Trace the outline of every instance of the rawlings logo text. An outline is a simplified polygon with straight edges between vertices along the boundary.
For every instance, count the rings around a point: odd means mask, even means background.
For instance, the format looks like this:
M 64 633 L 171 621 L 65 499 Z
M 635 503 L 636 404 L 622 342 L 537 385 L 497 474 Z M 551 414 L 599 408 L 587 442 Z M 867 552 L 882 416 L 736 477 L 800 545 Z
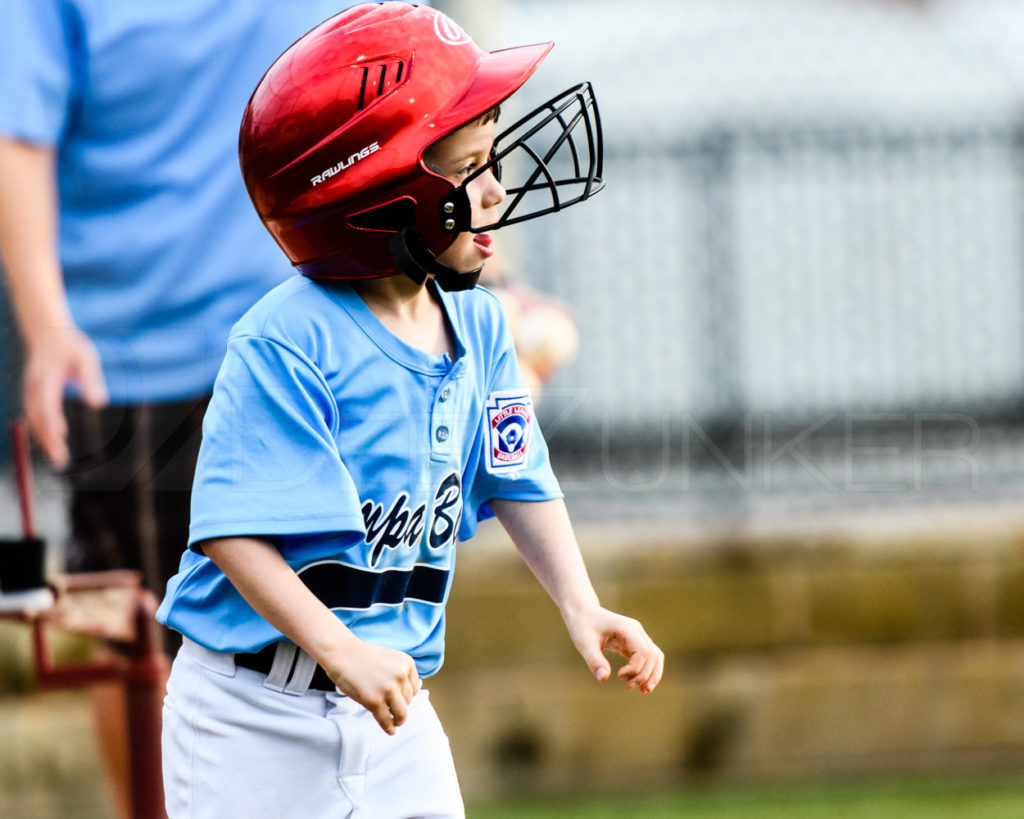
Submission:
M 357 162 L 364 159 L 379 150 L 379 143 L 375 141 L 335 165 L 324 170 L 310 179 L 311 183 L 314 187 L 350 167 Z

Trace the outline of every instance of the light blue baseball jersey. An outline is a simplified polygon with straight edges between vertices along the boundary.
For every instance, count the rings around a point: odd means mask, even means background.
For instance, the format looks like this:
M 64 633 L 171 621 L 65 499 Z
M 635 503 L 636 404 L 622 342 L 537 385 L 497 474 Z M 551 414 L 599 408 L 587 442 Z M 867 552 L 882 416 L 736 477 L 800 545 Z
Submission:
M 429 355 L 400 341 L 383 326 L 349 284 L 294 277 L 268 294 L 234 327 L 205 422 L 194 488 L 189 548 L 159 610 L 157 619 L 216 652 L 254 651 L 282 636 L 253 610 L 197 544 L 207 538 L 249 535 L 272 541 L 308 586 L 362 639 L 411 654 L 422 677 L 436 672 L 444 658 L 444 611 L 455 563 L 456 541 L 472 538 L 479 521 L 492 515 L 489 498 L 536 501 L 561 497 L 498 300 L 485 289 L 439 294 L 456 341 L 456 357 Z
M 351 4 L 340 0 L 2 0 L 0 8 L 0 135 L 55 148 L 60 202 L 59 249 L 72 316 L 97 345 L 113 403 L 168 402 L 209 392 L 231 327 L 260 296 L 294 273 L 251 207 L 237 164 L 238 129 L 247 100 L 269 64 L 305 31 Z

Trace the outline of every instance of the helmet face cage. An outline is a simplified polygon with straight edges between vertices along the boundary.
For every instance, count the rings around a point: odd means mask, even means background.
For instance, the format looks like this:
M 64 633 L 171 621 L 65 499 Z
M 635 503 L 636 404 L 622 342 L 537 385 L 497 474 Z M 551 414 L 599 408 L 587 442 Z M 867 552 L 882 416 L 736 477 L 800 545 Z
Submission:
M 441 198 L 439 215 L 441 230 L 450 234 L 467 231 L 482 233 L 549 214 L 585 200 L 603 188 L 603 143 L 599 112 L 590 82 L 584 82 L 563 92 L 535 109 L 499 134 L 495 139 L 491 158 L 466 178 L 460 186 Z M 467 186 L 483 174 L 493 172 L 506 189 L 506 200 L 498 207 L 499 217 L 487 225 L 473 225 Z

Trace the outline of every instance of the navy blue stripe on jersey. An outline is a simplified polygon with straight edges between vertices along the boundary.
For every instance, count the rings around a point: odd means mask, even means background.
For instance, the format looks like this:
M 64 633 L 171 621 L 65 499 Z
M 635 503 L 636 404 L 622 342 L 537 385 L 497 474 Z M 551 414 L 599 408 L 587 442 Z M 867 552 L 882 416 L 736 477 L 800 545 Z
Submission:
M 305 584 L 324 604 L 333 609 L 367 609 L 376 604 L 398 605 L 407 600 L 415 600 L 429 603 L 443 604 L 450 571 L 419 563 L 411 569 L 396 569 L 373 571 L 334 561 L 323 561 L 305 567 L 297 573 Z

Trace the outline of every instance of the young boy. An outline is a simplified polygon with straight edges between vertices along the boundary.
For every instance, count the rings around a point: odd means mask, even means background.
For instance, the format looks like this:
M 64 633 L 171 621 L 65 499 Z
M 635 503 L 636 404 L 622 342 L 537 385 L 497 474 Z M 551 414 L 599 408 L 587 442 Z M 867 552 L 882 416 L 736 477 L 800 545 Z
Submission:
M 449 19 L 432 9 L 391 2 L 358 6 L 320 25 L 278 59 L 256 89 L 243 121 L 240 150 L 243 174 L 259 215 L 301 273 L 263 298 L 235 327 L 206 418 L 195 487 L 189 545 L 158 616 L 185 636 L 170 677 L 164 715 L 164 777 L 169 816 L 456 817 L 464 814 L 448 743 L 420 681 L 438 670 L 443 658 L 444 616 L 457 540 L 471 537 L 479 521 L 495 514 L 558 607 L 577 650 L 599 681 L 611 676 L 605 649 L 628 658 L 618 674 L 628 687 L 649 693 L 662 676 L 663 655 L 638 622 L 601 608 L 586 573 L 497 301 L 474 284 L 493 247 L 488 229 L 582 201 L 600 186 L 600 129 L 589 87 L 579 86 L 525 119 L 553 124 L 557 134 L 547 149 L 530 148 L 531 178 L 507 193 L 494 174 L 497 160 L 525 150 L 523 138 L 495 146 L 496 107 L 533 74 L 551 44 L 484 53 Z M 539 190 L 554 203 L 512 216 Z M 570 151 L 568 178 L 553 178 L 560 150 Z M 579 125 L 588 139 L 580 146 L 570 132 Z

